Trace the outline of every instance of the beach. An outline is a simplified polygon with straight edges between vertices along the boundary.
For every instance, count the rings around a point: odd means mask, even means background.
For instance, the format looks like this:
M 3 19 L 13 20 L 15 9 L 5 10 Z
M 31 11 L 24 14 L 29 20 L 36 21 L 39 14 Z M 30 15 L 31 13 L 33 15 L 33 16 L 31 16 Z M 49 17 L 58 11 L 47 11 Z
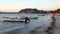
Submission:
M 53 34 L 60 34 L 60 14 L 55 14 L 55 16 L 54 16 L 56 20 L 55 22 L 55 26 L 53 30 Z

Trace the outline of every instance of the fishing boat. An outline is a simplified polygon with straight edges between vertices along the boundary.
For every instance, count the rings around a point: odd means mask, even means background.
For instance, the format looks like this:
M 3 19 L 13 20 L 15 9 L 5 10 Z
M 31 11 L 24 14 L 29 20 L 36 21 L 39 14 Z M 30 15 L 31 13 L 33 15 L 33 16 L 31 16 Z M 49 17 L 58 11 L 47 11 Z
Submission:
M 4 22 L 25 22 L 25 20 L 14 20 L 8 19 L 4 19 Z
M 17 18 L 14 18 L 10 19 L 12 18 L 7 18 L 2 21 L 7 22 L 25 22 L 25 19 L 21 19 L 16 17 Z

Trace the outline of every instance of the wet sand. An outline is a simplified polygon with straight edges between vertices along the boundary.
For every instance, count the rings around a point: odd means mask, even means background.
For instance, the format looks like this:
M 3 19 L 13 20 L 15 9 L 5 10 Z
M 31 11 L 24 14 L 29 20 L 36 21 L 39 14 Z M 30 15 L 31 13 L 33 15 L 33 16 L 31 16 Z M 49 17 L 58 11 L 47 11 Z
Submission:
M 60 34 L 60 14 L 57 14 L 54 16 L 56 20 L 55 22 L 55 24 L 56 22 L 55 27 L 53 31 L 53 34 Z

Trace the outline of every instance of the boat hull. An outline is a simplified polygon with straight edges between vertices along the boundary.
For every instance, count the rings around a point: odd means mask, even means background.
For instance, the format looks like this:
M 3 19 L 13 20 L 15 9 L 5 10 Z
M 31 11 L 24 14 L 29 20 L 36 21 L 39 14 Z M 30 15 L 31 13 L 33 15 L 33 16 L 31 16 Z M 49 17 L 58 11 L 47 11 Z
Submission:
M 4 20 L 4 22 L 26 22 L 21 20 L 17 21 L 13 21 L 9 20 Z

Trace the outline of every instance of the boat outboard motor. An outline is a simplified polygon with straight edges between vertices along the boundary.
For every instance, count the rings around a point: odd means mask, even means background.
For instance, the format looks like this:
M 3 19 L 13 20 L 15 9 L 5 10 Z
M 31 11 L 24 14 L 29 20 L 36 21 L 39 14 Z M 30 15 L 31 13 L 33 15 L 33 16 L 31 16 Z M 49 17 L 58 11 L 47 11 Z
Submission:
M 27 17 L 25 17 L 25 22 L 26 24 L 30 22 L 30 19 Z

